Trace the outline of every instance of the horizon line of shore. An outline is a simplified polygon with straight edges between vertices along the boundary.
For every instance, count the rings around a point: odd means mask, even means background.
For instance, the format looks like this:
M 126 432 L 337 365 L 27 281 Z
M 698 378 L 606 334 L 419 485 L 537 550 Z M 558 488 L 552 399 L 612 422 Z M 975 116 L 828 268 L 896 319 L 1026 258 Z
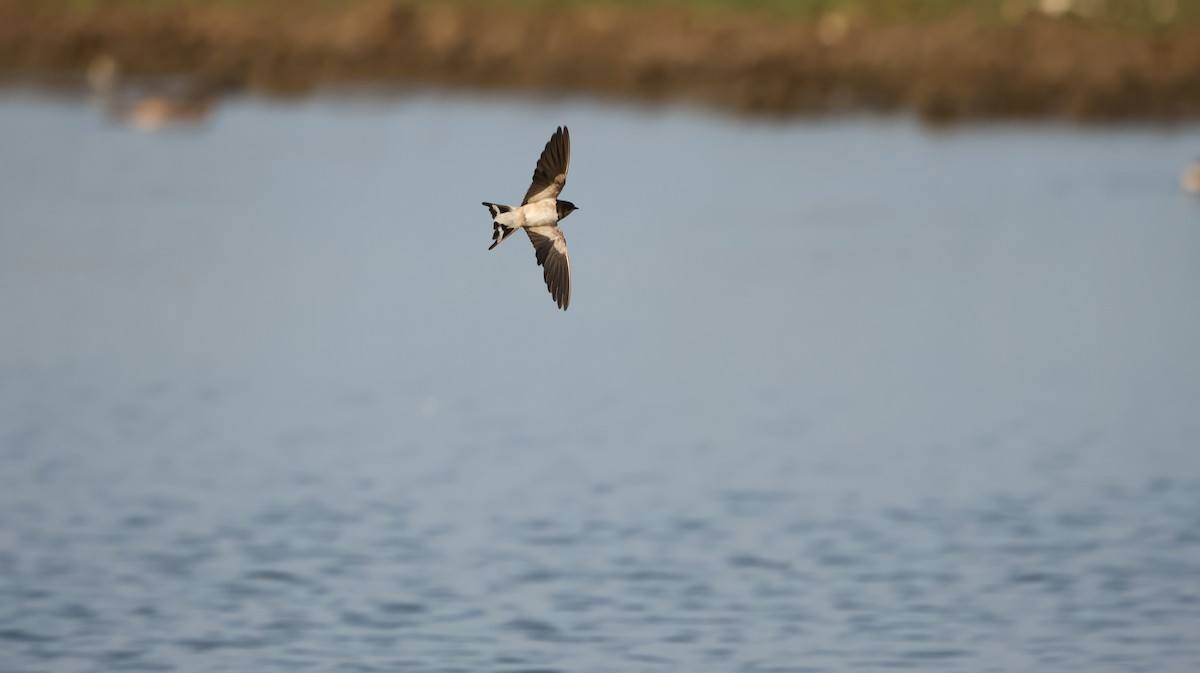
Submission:
M 638 9 L 599 4 L 540 11 L 503 11 L 495 7 L 372 0 L 337 10 L 182 6 L 142 12 L 120 3 L 85 8 L 41 0 L 0 0 L 0 69 L 10 73 L 81 72 L 99 58 L 110 59 L 128 76 L 178 75 L 271 94 L 300 94 L 322 86 L 347 83 L 455 86 L 590 94 L 639 100 L 694 102 L 740 112 L 779 115 L 859 111 L 913 111 L 930 122 L 974 118 L 1055 117 L 1086 121 L 1141 119 L 1172 121 L 1200 119 L 1200 28 L 1186 26 L 1162 31 L 1118 31 L 1076 21 L 1032 16 L 1005 23 L 989 23 L 964 15 L 929 21 L 884 24 L 832 11 L 815 20 L 775 20 L 762 15 L 701 15 L 668 8 Z

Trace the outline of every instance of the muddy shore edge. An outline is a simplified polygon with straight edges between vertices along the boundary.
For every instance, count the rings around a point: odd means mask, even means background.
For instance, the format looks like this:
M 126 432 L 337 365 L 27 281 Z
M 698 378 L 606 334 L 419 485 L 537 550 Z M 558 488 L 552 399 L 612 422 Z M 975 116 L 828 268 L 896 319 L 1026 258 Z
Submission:
M 53 0 L 0 0 L 0 72 L 10 77 L 39 73 L 81 73 L 99 56 L 111 57 L 130 75 L 185 75 L 271 94 L 297 94 L 334 84 L 436 85 L 574 93 L 655 101 L 688 101 L 740 112 L 784 115 L 853 111 L 910 110 L 933 121 L 975 118 L 1056 117 L 1087 121 L 1200 119 L 1200 27 L 1185 27 L 1159 31 L 1119 31 L 1073 21 L 1032 16 L 1009 23 L 978 21 L 966 16 L 921 22 L 884 24 L 838 15 L 817 21 L 750 15 L 706 15 L 675 9 L 592 5 L 521 11 L 485 6 L 370 0 L 341 9 L 281 6 L 167 6 L 151 11 L 117 3 L 86 6 Z

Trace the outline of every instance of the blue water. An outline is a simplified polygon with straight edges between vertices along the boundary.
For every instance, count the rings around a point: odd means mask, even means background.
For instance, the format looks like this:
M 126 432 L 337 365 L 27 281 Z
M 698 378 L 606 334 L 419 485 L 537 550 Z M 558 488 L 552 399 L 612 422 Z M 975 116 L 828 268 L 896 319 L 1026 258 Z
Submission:
M 121 671 L 804 672 L 896 669 L 971 671 L 1197 671 L 1200 659 L 1200 201 L 1181 193 L 1177 175 L 1200 149 L 1200 128 L 983 125 L 936 132 L 898 118 L 776 122 L 719 117 L 688 109 L 436 94 L 328 97 L 284 104 L 233 98 L 202 126 L 147 134 L 114 124 L 82 99 L 9 89 L 0 100 L 0 672 Z M 492 228 L 480 200 L 518 201 L 542 146 L 557 123 L 570 124 L 574 151 L 565 197 L 582 207 L 564 223 L 575 278 L 570 312 L 556 311 L 523 236 L 487 252 Z

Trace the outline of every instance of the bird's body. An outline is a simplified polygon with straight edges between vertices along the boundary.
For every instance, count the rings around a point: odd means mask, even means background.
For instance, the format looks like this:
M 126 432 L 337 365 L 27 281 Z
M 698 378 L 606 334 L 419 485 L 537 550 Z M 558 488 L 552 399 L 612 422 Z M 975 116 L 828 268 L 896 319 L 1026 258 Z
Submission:
M 549 226 L 557 226 L 558 216 L 555 199 L 545 199 L 514 208 L 506 212 L 498 213 L 494 218 L 494 222 L 511 227 L 519 228 Z
M 559 127 L 546 146 L 539 158 L 532 182 L 521 205 L 516 207 L 484 202 L 493 217 L 493 242 L 489 250 L 495 247 L 518 229 L 524 229 L 534 247 L 537 263 L 544 268 L 544 279 L 551 294 L 560 309 L 566 310 L 570 300 L 570 268 L 565 239 L 558 223 L 577 208 L 573 204 L 557 198 L 565 184 L 570 155 L 569 133 L 566 127 Z

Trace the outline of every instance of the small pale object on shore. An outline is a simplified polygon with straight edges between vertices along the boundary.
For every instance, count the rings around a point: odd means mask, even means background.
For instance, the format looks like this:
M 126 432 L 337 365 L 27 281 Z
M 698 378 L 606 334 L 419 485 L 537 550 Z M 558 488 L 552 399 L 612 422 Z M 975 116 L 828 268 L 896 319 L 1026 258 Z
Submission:
M 1056 17 L 1064 16 L 1072 10 L 1072 0 L 1040 0 L 1039 5 L 1039 9 L 1041 13 L 1047 16 Z
M 1200 194 L 1200 158 L 1190 164 L 1184 171 L 1181 177 L 1181 183 L 1184 190 L 1192 194 Z
M 823 14 L 820 18 L 817 25 L 817 37 L 819 42 L 827 47 L 835 45 L 840 42 L 846 37 L 849 27 L 849 18 L 845 13 L 837 11 L 830 11 Z
M 89 62 L 86 72 L 87 83 L 93 93 L 102 96 L 111 93 L 116 85 L 120 70 L 119 65 L 115 58 L 107 54 L 99 54 Z

